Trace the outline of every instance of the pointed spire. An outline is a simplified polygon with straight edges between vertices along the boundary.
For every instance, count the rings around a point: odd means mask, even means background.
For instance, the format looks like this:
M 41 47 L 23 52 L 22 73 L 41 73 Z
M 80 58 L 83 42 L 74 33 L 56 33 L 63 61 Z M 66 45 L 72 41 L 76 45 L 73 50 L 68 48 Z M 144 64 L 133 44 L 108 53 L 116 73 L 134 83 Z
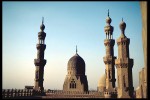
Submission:
M 122 17 L 122 21 L 123 23 L 123 19 Z
M 41 24 L 40 28 L 42 32 L 45 28 L 44 21 L 44 17 L 42 17 L 42 26 Z
M 106 40 L 108 35 L 108 39 L 111 39 L 113 32 L 113 28 L 114 30 L 113 26 L 110 25 L 112 20 L 111 19 L 109 16 L 109 8 L 108 11 L 108 15 L 106 19 L 106 24 L 107 24 L 104 28 L 104 30 L 106 34 Z
M 109 8 L 108 10 L 108 18 L 109 16 Z
M 110 25 L 111 22 L 111 18 L 109 16 L 109 8 L 108 11 L 108 15 L 106 19 L 106 23 Z
M 76 55 L 77 53 L 77 44 L 76 46 Z
M 42 25 L 44 22 L 44 17 L 42 17 Z

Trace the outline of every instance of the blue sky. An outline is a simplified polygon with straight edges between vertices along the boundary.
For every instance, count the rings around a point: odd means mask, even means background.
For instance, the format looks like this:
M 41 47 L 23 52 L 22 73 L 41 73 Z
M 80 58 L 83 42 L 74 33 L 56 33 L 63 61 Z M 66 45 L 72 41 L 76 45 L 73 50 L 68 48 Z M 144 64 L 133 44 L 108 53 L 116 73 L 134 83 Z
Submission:
M 103 57 L 105 56 L 105 50 L 104 41 L 105 37 L 104 28 L 106 24 L 107 10 L 109 9 L 112 21 L 111 25 L 114 26 L 113 38 L 115 39 L 119 38 L 121 32 L 119 27 L 122 17 L 126 23 L 126 28 L 125 33 L 128 38 L 130 38 L 130 57 L 134 59 L 133 74 L 133 80 L 134 88 L 138 87 L 139 81 L 139 72 L 144 65 L 142 42 L 142 25 L 140 7 L 139 2 L 20 2 L 14 1 L 16 2 L 2 2 L 2 35 L 3 47 L 2 51 L 3 55 L 2 80 L 2 84 L 3 88 L 24 88 L 25 85 L 34 85 L 34 75 L 35 69 L 34 60 L 37 55 L 36 45 L 38 42 L 38 37 L 37 35 L 40 30 L 40 26 L 42 22 L 42 17 L 44 17 L 45 30 L 46 34 L 45 43 L 46 43 L 45 58 L 47 61 L 44 71 L 44 85 L 45 89 L 62 89 L 65 77 L 67 74 L 67 65 L 68 61 L 75 53 L 75 46 L 78 45 L 78 53 L 84 60 L 86 64 L 86 73 L 89 85 L 89 89 L 97 89 L 98 80 L 105 72 L 105 65 L 103 61 Z M 118 48 L 115 40 L 114 52 L 114 56 L 118 56 Z

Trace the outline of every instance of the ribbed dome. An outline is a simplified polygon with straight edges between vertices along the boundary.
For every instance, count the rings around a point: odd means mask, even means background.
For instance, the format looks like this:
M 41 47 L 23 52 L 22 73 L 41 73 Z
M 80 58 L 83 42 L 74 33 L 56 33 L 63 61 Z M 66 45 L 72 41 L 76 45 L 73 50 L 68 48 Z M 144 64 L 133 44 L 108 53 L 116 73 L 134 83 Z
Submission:
M 72 56 L 68 62 L 68 70 L 70 70 L 70 69 L 76 73 L 74 74 L 85 74 L 85 63 L 83 59 L 76 53 L 73 57 Z
M 100 78 L 98 82 L 98 87 L 102 86 L 105 87 L 106 87 L 106 75 L 104 73 Z

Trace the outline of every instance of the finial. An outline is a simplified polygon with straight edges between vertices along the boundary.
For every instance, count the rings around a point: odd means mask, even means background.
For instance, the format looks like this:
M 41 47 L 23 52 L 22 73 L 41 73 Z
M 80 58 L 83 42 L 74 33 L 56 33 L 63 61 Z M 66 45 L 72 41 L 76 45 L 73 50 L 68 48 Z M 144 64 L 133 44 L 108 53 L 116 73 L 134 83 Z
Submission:
M 77 53 L 77 44 L 76 46 L 76 55 Z
M 108 10 L 108 18 L 109 16 L 109 8 Z
M 123 20 L 123 19 L 122 17 L 122 21 L 119 26 L 121 30 L 121 36 L 125 36 L 125 32 L 126 24 Z
M 42 25 L 44 22 L 44 17 L 42 17 Z
M 110 25 L 111 22 L 111 18 L 109 16 L 109 8 L 108 11 L 108 15 L 106 19 L 106 23 Z
M 45 28 L 44 21 L 44 17 L 42 17 L 42 26 L 41 24 L 40 28 L 42 32 Z

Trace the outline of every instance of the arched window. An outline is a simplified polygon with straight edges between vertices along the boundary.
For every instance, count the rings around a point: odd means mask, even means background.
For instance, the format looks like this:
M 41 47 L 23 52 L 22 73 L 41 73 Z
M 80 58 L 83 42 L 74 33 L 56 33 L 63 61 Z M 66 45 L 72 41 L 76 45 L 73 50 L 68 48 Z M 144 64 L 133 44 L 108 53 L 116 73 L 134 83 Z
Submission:
M 70 84 L 70 88 L 74 89 L 75 87 L 76 89 L 76 84 L 73 78 Z

